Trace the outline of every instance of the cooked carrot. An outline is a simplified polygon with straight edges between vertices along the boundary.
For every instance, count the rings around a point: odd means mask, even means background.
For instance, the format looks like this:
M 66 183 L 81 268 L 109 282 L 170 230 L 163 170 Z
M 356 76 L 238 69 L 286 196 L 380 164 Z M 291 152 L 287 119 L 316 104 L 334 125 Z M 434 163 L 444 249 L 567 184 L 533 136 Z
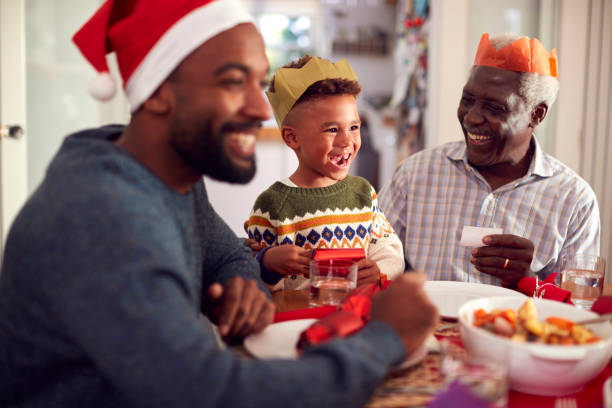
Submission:
M 494 320 L 495 316 L 492 314 L 487 313 L 484 309 L 479 309 L 474 312 L 474 326 L 481 326 Z
M 489 314 L 485 310 L 481 308 L 479 309 L 477 309 L 474 313 L 474 318 L 477 319 L 481 318 Z
M 575 323 L 573 321 L 559 317 L 553 316 L 545 318 L 547 322 L 554 325 L 560 329 L 567 330 L 571 330 Z

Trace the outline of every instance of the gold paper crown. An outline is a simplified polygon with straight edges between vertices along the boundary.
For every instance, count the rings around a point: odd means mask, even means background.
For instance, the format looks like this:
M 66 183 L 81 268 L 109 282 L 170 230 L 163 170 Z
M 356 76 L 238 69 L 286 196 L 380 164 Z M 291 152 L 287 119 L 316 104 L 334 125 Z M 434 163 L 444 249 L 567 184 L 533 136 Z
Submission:
M 556 48 L 549 53 L 537 38 L 522 37 L 514 42 L 498 50 L 494 48 L 489 39 L 489 34 L 486 33 L 482 35 L 474 61 L 474 65 L 488 66 L 507 70 L 523 72 L 530 72 L 553 77 L 558 78 L 558 62 Z
M 300 68 L 280 68 L 275 72 L 274 86 L 275 92 L 265 92 L 273 109 L 278 126 L 281 127 L 283 121 L 296 102 L 307 89 L 311 85 L 319 80 L 340 78 L 344 79 L 358 81 L 357 75 L 345 59 L 335 63 L 316 57 L 312 57 L 305 65 Z

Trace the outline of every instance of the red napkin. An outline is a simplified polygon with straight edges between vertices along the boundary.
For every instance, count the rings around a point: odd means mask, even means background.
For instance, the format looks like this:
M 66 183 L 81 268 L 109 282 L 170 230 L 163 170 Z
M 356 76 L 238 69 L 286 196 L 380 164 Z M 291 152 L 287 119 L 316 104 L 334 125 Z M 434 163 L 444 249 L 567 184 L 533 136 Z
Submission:
M 556 273 L 552 273 L 542 281 L 537 293 L 543 298 L 562 302 L 571 303 L 571 292 L 563 289 L 555 285 L 555 279 L 558 274 Z M 518 290 L 528 296 L 533 296 L 536 289 L 536 281 L 534 277 L 523 277 L 518 283 Z
M 338 306 L 338 310 L 326 316 L 314 323 L 301 334 L 297 344 L 298 352 L 306 347 L 323 343 L 328 341 L 337 336 L 344 337 L 349 335 L 357 331 L 363 327 L 369 319 L 371 306 L 372 298 L 377 292 L 387 287 L 390 282 L 389 280 L 384 284 L 382 289 L 376 284 L 370 284 L 361 286 L 352 291 L 350 295 Z
M 611 313 L 612 311 L 612 296 L 600 296 L 594 303 L 592 306 L 591 311 L 601 314 L 607 313 Z

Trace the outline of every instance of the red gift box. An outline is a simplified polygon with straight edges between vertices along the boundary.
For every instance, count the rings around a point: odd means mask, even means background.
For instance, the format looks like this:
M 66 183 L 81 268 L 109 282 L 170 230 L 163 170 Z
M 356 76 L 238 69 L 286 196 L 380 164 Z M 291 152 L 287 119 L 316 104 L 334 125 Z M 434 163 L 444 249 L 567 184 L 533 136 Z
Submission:
M 365 250 L 362 248 L 336 248 L 332 249 L 315 249 L 314 252 L 313 259 L 317 261 L 324 261 L 334 259 L 349 260 L 358 261 L 366 257 Z

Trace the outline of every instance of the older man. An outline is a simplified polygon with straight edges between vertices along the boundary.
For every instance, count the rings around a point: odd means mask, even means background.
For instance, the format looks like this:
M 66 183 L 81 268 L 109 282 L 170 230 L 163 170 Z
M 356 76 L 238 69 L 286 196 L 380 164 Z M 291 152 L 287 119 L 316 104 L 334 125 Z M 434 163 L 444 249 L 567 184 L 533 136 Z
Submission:
M 227 339 L 239 338 L 261 329 L 272 320 L 273 306 L 261 289 L 258 263 L 210 206 L 202 180 L 203 173 L 230 182 L 246 182 L 254 175 L 254 133 L 271 112 L 263 94 L 268 68 L 263 42 L 247 13 L 236 0 L 108 0 L 75 36 L 76 44 L 101 75 L 91 92 L 101 99 L 111 97 L 115 88 L 106 68 L 105 53 L 115 50 L 133 113 L 129 125 L 87 130 L 68 137 L 49 167 L 46 178 L 18 215 L 7 240 L 0 285 L 0 407 L 125 407 L 360 406 L 391 366 L 421 345 L 436 320 L 436 311 L 421 289 L 424 276 L 400 279 L 372 301 L 372 322 L 354 336 L 305 351 L 297 361 L 260 361 L 241 358 L 218 348 L 212 326 L 198 320 L 201 311 L 219 324 L 220 333 Z
M 562 255 L 577 252 L 599 253 L 600 221 L 596 198 L 590 186 L 567 166 L 543 152 L 534 135 L 535 129 L 545 118 L 556 97 L 558 88 L 556 51 L 548 52 L 537 39 L 505 35 L 489 39 L 489 34 L 483 34 L 474 64 L 459 103 L 458 116 L 465 141 L 449 143 L 411 156 L 397 168 L 392 178 L 379 194 L 379 203 L 403 242 L 406 259 L 413 269 L 427 272 L 430 279 L 490 283 L 514 286 L 523 276 L 537 274 L 542 278 L 559 270 Z M 464 226 L 501 228 L 503 233 L 485 236 L 481 246 L 473 248 L 459 245 L 460 237 Z

